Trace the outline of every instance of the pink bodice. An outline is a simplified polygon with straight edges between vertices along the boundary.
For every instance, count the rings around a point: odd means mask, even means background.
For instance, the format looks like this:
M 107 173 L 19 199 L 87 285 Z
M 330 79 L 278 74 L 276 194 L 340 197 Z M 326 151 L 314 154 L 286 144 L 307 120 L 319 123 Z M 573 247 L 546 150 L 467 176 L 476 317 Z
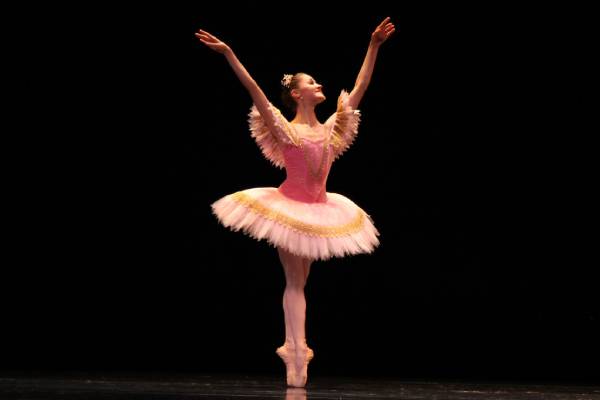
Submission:
M 283 151 L 286 173 L 286 179 L 279 187 L 280 192 L 292 199 L 310 203 L 327 201 L 326 190 L 326 182 L 333 160 L 332 155 L 333 151 L 331 143 L 325 145 L 325 139 L 316 141 L 300 138 L 301 142 L 301 146 L 288 145 L 284 147 Z

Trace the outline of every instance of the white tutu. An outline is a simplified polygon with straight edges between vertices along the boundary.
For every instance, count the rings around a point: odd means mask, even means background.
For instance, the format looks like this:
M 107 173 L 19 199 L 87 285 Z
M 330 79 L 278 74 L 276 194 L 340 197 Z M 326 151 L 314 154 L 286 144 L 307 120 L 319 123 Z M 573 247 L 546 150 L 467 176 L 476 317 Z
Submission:
M 240 230 L 258 240 L 264 239 L 274 246 L 283 248 L 292 253 L 312 259 L 327 259 L 334 256 L 339 257 L 346 255 L 372 252 L 379 243 L 377 231 L 369 215 L 347 197 L 336 193 L 327 192 L 327 201 L 312 203 L 297 201 L 283 195 L 276 187 L 263 187 L 244 190 L 225 196 L 212 204 L 212 211 L 221 223 L 235 231 Z

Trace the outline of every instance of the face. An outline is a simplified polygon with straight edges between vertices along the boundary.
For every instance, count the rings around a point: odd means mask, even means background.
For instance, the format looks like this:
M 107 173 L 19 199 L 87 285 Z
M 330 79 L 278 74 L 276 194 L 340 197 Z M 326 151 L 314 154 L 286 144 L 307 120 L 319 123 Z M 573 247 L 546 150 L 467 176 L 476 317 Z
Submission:
M 297 88 L 292 90 L 292 94 L 297 101 L 315 105 L 323 102 L 326 98 L 322 90 L 322 85 L 316 82 L 316 80 L 311 76 L 303 73 L 300 77 Z

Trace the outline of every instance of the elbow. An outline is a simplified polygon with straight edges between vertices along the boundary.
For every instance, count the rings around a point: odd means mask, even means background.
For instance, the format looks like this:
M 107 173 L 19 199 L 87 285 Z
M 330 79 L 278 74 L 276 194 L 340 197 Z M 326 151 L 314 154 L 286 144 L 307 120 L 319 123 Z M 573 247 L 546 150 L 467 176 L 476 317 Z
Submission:
M 248 79 L 243 82 L 245 84 L 244 85 L 249 92 L 254 93 L 259 89 L 258 85 L 255 80 L 250 77 L 248 77 Z
M 252 77 L 248 76 L 246 80 L 246 84 L 248 88 L 253 87 L 257 87 L 258 85 L 257 83 Z
M 369 84 L 369 82 L 367 81 L 361 80 L 356 82 L 354 87 L 354 91 L 361 92 L 365 92 Z
M 357 83 L 351 92 L 357 95 L 362 97 L 362 95 L 366 92 L 368 85 L 369 84 L 363 83 Z

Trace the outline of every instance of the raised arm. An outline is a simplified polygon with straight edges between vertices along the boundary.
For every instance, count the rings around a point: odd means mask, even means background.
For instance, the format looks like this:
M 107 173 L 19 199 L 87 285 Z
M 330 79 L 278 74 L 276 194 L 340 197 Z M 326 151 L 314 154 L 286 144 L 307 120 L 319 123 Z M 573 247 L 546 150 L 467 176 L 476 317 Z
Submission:
M 395 26 L 390 22 L 390 17 L 387 17 L 381 22 L 372 34 L 367 52 L 353 89 L 349 95 L 348 103 L 353 109 L 357 109 L 360 102 L 370 82 L 375 63 L 380 45 L 388 39 L 391 34 L 395 31 Z
M 224 55 L 229 64 L 240 81 L 249 93 L 260 114 L 271 131 L 275 131 L 275 122 L 271 114 L 268 110 L 269 102 L 264 93 L 241 63 L 228 45 L 209 33 L 203 30 L 199 30 L 195 35 L 200 41 L 208 47 L 217 52 Z

